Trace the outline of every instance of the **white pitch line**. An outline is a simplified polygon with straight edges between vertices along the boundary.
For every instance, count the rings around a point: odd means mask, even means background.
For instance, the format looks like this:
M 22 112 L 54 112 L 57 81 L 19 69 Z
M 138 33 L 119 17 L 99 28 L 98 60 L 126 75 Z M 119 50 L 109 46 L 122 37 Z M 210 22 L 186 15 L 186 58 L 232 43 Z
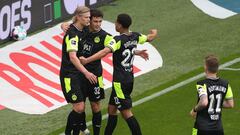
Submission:
M 134 102 L 133 101 L 133 106 L 136 106 L 151 100 L 155 98 L 165 94 L 183 86 L 199 79 L 203 77 L 204 77 L 205 73 L 200 73 L 202 74 L 199 74 L 195 76 L 181 82 L 169 87 L 162 90 L 158 92 L 154 93 L 151 95 L 138 100 Z M 223 69 L 236 63 L 240 62 L 240 58 L 235 58 L 237 59 L 232 60 L 221 65 L 220 66 L 220 67 L 218 68 Z M 108 114 L 104 114 L 102 118 L 102 120 L 108 119 L 107 118 Z M 93 125 L 92 124 L 92 123 L 90 120 L 88 123 L 87 121 L 87 126 Z M 59 134 L 62 135 L 64 135 L 64 133 Z
M 221 70 L 236 71 L 240 71 L 240 67 L 239 69 L 233 68 L 222 68 Z

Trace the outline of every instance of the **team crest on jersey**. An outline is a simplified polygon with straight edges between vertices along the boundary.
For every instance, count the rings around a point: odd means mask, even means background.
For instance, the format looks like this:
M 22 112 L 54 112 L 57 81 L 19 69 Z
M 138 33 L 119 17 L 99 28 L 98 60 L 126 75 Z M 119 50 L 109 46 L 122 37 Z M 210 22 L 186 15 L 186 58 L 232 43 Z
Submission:
M 74 93 L 72 96 L 72 100 L 75 101 L 77 100 L 77 97 Z
M 100 42 L 100 38 L 99 37 L 95 37 L 94 40 L 95 43 L 99 43 Z

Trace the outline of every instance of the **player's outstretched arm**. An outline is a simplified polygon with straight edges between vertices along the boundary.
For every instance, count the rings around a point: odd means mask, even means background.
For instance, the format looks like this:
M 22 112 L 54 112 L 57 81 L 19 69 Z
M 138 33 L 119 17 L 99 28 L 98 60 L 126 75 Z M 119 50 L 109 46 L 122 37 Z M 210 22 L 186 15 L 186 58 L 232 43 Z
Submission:
M 151 29 L 148 35 L 147 36 L 147 42 L 151 42 L 156 38 L 157 34 L 157 29 Z
M 76 52 L 72 51 L 73 52 L 69 52 L 69 54 L 70 60 L 77 69 L 84 74 L 87 79 L 93 84 L 97 83 L 97 79 L 95 75 L 89 72 L 88 71 L 81 63 L 77 57 L 76 54 Z
M 225 99 L 223 103 L 223 108 L 233 108 L 234 106 L 234 100 L 232 99 Z
M 82 64 L 84 65 L 91 62 L 98 60 L 106 56 L 107 54 L 112 52 L 112 50 L 110 48 L 106 47 L 104 49 L 87 58 L 83 57 L 81 57 L 79 58 Z
M 136 50 L 135 49 L 134 54 L 139 56 L 143 58 L 143 59 L 147 61 L 148 59 L 149 61 L 149 56 L 147 52 L 147 50 Z
M 62 31 L 66 33 L 70 26 L 71 25 L 67 22 L 63 22 L 61 25 L 61 29 L 64 30 Z

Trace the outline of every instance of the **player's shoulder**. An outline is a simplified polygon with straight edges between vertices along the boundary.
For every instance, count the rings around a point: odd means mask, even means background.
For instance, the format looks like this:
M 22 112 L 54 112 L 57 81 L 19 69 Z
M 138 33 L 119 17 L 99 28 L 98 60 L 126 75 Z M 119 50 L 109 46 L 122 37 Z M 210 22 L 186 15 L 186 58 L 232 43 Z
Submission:
M 228 81 L 222 78 L 214 79 L 204 78 L 206 79 L 204 79 L 197 81 L 197 84 L 200 85 L 208 84 L 214 82 L 212 81 L 217 82 L 220 84 L 224 85 L 228 85 Z
M 117 42 L 121 40 L 122 38 L 123 40 L 123 35 L 121 34 L 122 35 L 118 35 L 114 36 L 115 41 Z
M 198 81 L 197 80 L 197 85 L 203 85 L 209 82 L 208 81 L 207 79 L 203 79 Z
M 131 32 L 131 38 L 135 39 L 139 39 L 139 38 L 142 34 L 138 32 Z
M 77 29 L 73 24 L 70 24 L 69 28 L 66 33 L 66 35 L 71 35 L 77 33 L 78 30 Z
M 113 36 L 111 34 L 102 29 L 99 31 L 99 34 L 103 36 L 108 36 L 106 35 Z
M 219 82 L 224 85 L 228 85 L 229 81 L 225 79 L 221 78 L 219 78 Z
M 137 32 L 131 32 L 133 36 L 141 36 L 141 33 Z

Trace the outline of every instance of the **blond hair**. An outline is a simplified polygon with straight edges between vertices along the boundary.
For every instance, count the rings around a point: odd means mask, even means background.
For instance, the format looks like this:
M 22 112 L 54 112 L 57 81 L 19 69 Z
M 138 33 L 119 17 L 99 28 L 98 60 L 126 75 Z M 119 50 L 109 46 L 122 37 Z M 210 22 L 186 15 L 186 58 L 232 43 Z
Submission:
M 90 9 L 88 7 L 84 6 L 77 6 L 76 10 L 74 11 L 74 15 L 72 19 L 73 23 L 76 23 L 77 21 L 77 16 L 80 15 L 84 14 L 85 13 L 90 12 Z

